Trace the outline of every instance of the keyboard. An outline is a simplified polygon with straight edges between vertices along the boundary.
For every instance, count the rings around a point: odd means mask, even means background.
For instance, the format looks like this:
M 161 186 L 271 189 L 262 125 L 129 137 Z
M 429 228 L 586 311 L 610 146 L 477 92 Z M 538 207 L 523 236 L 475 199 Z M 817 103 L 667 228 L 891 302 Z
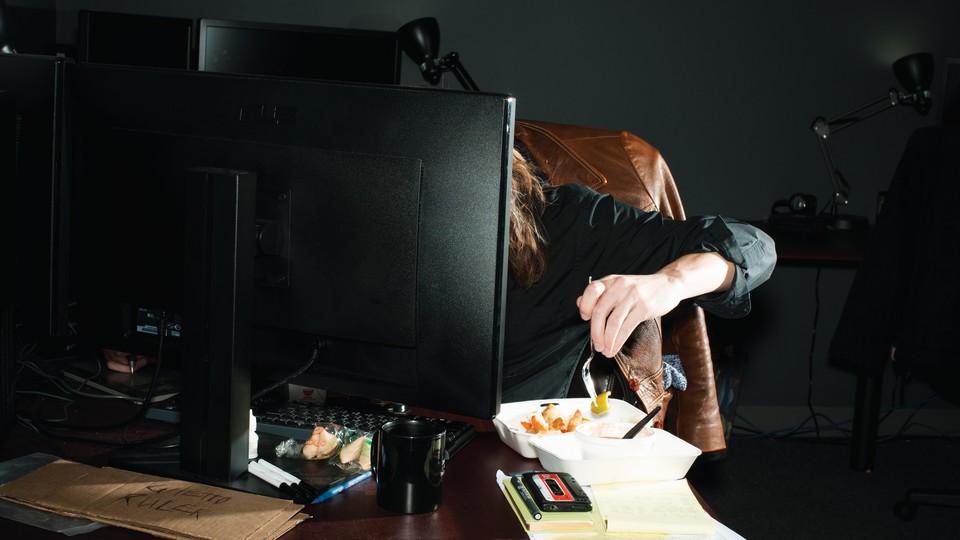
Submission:
M 351 402 L 342 404 L 322 404 L 270 401 L 263 401 L 252 406 L 254 416 L 257 421 L 257 432 L 304 441 L 310 437 L 316 424 L 321 423 L 334 423 L 345 427 L 372 433 L 385 423 L 398 418 L 417 418 L 433 421 L 444 427 L 446 432 L 446 442 L 445 447 L 448 458 L 452 457 L 470 441 L 476 433 L 475 426 L 465 422 L 430 417 L 393 413 L 384 406 Z M 147 414 L 149 418 L 175 423 L 179 422 L 179 413 L 176 409 L 176 400 L 168 400 L 151 407 Z
M 474 426 L 464 422 L 437 418 L 393 413 L 383 406 L 359 404 L 320 404 L 289 402 L 278 402 L 254 405 L 253 410 L 257 423 L 257 431 L 305 441 L 312 433 L 314 426 L 319 423 L 327 422 L 372 433 L 385 423 L 398 418 L 418 418 L 432 421 L 444 427 L 446 432 L 446 452 L 450 458 L 472 439 L 476 432 Z

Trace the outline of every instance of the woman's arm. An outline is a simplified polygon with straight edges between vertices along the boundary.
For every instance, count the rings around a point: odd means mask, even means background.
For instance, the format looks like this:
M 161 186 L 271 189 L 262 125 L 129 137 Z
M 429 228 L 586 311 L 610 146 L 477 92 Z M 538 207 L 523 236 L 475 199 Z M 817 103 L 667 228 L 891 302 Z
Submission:
M 591 338 L 597 351 L 610 358 L 615 355 L 640 323 L 666 314 L 678 305 L 682 300 L 729 289 L 736 274 L 735 265 L 715 251 L 683 255 L 654 274 L 646 275 L 611 275 L 592 281 L 576 301 L 582 318 L 591 321 Z

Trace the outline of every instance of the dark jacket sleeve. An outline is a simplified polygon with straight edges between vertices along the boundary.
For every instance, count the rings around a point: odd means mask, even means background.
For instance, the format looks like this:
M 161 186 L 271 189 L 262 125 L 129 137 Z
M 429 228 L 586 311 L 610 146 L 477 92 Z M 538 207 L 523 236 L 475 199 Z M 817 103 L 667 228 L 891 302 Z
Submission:
M 579 186 L 571 189 L 588 193 L 576 194 L 587 207 L 581 215 L 586 216 L 589 226 L 583 229 L 585 237 L 581 239 L 582 266 L 597 275 L 620 273 L 650 274 L 656 272 L 681 256 L 692 253 L 717 252 L 736 266 L 736 274 L 729 290 L 693 298 L 695 302 L 706 310 L 718 316 L 732 318 L 745 316 L 750 310 L 750 292 L 769 278 L 776 264 L 776 254 L 774 242 L 769 236 L 757 228 L 736 220 L 717 216 L 695 216 L 682 221 L 669 220 L 655 212 L 646 212 L 605 195 L 597 195 Z

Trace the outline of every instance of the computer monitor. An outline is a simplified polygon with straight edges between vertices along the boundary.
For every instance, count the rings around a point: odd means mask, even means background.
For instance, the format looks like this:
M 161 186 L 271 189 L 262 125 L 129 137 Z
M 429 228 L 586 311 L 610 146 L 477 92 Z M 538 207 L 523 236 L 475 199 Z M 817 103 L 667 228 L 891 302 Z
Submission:
M 15 119 L 12 158 L 15 174 L 3 181 L 12 182 L 15 200 L 15 221 L 12 238 L 16 260 L 15 272 L 4 272 L 15 284 L 17 325 L 28 339 L 69 336 L 69 307 L 72 299 L 69 288 L 71 206 L 71 153 L 70 144 L 71 104 L 70 93 L 75 63 L 65 57 L 18 54 L 0 54 L 0 88 L 12 103 Z
M 198 69 L 202 71 L 323 79 L 363 83 L 400 84 L 401 50 L 396 32 L 207 19 L 200 19 L 198 55 Z
M 947 126 L 960 126 L 960 58 L 944 58 L 941 76 L 941 90 L 938 99 L 939 103 L 938 116 L 938 125 Z
M 1 280 L 0 285 L 0 436 L 5 436 L 6 429 L 14 418 L 15 408 L 14 400 L 15 394 L 16 354 L 17 349 L 14 333 L 14 308 L 16 283 L 12 280 Z M 15 230 L 15 162 L 14 152 L 16 139 L 16 115 L 13 98 L 7 91 L 0 90 L 0 226 L 9 231 Z M 0 261 L 4 268 L 12 268 L 16 262 L 14 250 L 3 250 Z
M 88 62 L 177 69 L 191 69 L 194 65 L 194 23 L 192 19 L 121 13 L 81 10 L 79 14 L 79 24 L 77 58 L 81 62 Z
M 17 118 L 14 99 L 9 91 L 0 89 L 0 226 L 3 230 L 14 231 L 16 226 L 16 194 L 15 190 L 16 182 L 16 166 Z M 13 306 L 14 302 L 15 280 L 0 281 L 0 311 Z M 14 268 L 16 261 L 15 250 L 3 250 L 0 261 L 4 268 Z
M 207 329 L 178 316 L 200 297 L 229 313 L 220 320 L 252 318 L 253 387 L 285 376 L 317 358 L 294 382 L 353 395 L 488 419 L 499 410 L 514 100 L 509 96 L 406 87 L 146 69 L 85 64 L 79 65 L 77 184 L 82 191 L 78 281 L 81 285 L 79 332 L 95 344 L 154 355 L 158 330 L 149 315 L 165 312 L 168 321 L 182 321 L 163 330 L 170 343 Z M 209 292 L 218 281 L 196 280 L 196 273 L 223 258 L 183 256 L 187 238 L 191 244 L 212 224 L 188 210 L 198 197 L 183 194 L 210 171 L 238 178 L 255 174 L 256 224 L 247 229 L 251 250 L 256 236 L 252 314 L 232 313 Z M 202 371 L 185 350 L 181 372 Z M 247 402 L 232 411 L 246 417 Z M 207 430 L 218 421 L 205 418 Z M 222 207 L 239 206 L 231 198 Z M 185 404 L 180 414 L 194 414 Z

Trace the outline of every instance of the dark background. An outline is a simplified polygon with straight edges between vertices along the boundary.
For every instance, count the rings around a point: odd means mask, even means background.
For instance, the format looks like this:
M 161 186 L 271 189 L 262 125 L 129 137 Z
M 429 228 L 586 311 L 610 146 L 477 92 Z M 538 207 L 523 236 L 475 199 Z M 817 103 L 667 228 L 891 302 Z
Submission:
M 741 2 L 692 2 L 532 0 L 517 1 L 311 0 L 172 0 L 147 2 L 114 0 L 9 0 L 11 33 L 21 53 L 67 50 L 76 43 L 78 10 L 83 9 L 193 18 L 201 17 L 392 31 L 410 20 L 425 16 L 437 17 L 441 30 L 441 54 L 456 50 L 481 90 L 510 93 L 517 96 L 519 117 L 626 130 L 644 138 L 663 152 L 677 180 L 688 214 L 715 213 L 748 219 L 765 218 L 773 202 L 796 192 L 813 193 L 824 203 L 832 191 L 810 124 L 818 116 L 833 117 L 881 96 L 897 84 L 890 66 L 896 58 L 922 50 L 935 56 L 934 110 L 924 118 L 907 108 L 892 109 L 832 137 L 836 161 L 853 186 L 848 212 L 873 217 L 879 192 L 885 189 L 910 132 L 935 121 L 942 58 L 960 56 L 960 3 L 950 0 L 919 0 L 915 2 L 813 0 L 784 4 L 752 0 Z M 806 415 L 810 387 L 811 403 L 840 423 L 850 418 L 854 384 L 852 375 L 827 366 L 826 348 L 855 269 L 781 266 L 755 296 L 755 314 L 728 327 L 741 336 L 737 354 L 747 358 L 739 403 L 742 414 L 765 430 L 789 425 Z M 925 385 L 912 385 L 889 403 L 910 411 L 930 395 Z M 403 84 L 425 85 L 412 61 L 404 60 Z M 955 409 L 933 402 L 925 413 L 955 421 Z M 459 88 L 452 75 L 445 75 L 443 87 Z M 895 416 L 890 429 L 901 427 Z

